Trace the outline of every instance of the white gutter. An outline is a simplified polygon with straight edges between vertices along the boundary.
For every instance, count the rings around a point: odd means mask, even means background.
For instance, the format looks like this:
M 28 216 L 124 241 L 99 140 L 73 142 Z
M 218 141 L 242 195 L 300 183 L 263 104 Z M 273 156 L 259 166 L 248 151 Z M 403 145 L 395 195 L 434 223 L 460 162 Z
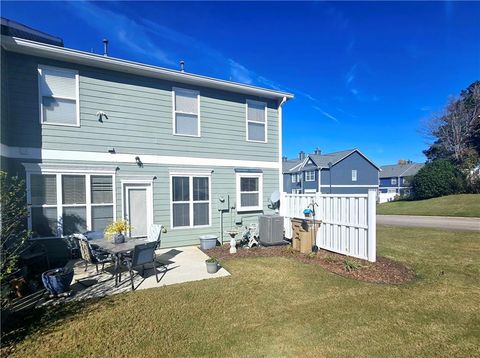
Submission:
M 282 126 L 283 104 L 287 101 L 287 97 L 283 97 L 279 104 L 278 109 L 278 116 L 279 120 L 278 122 L 279 144 L 279 192 L 282 193 L 284 192 L 283 177 L 283 153 L 282 132 Z
M 233 82 L 164 68 L 105 56 L 32 41 L 24 39 L 6 36 L 2 36 L 1 41 L 2 47 L 9 51 L 62 61 L 111 70 L 143 76 L 173 81 L 177 82 L 218 89 L 272 99 L 289 99 L 294 98 L 292 94 Z

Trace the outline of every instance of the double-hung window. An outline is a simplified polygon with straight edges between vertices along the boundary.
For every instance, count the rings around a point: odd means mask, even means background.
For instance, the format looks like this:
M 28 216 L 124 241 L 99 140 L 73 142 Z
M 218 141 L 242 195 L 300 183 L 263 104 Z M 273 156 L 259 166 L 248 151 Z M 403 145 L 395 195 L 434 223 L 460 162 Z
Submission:
M 238 212 L 247 211 L 260 211 L 263 207 L 262 203 L 263 199 L 263 175 L 260 173 L 237 173 L 237 187 L 236 204 Z
M 315 171 L 306 171 L 305 174 L 305 181 L 310 182 L 315 181 Z
M 202 227 L 210 225 L 210 214 L 211 210 L 210 191 L 210 176 L 182 175 L 171 175 L 172 200 L 171 204 L 172 224 L 172 228 L 191 227 Z
M 246 110 L 247 141 L 260 142 L 267 142 L 267 116 L 266 103 L 252 100 L 247 100 L 246 102 L 247 112 Z
M 173 134 L 178 135 L 192 136 L 199 137 L 200 135 L 200 117 L 199 110 L 200 106 L 199 101 L 200 96 L 198 91 L 179 88 L 173 88 L 173 130 Z
M 391 178 L 391 185 L 397 185 L 397 178 Z
M 81 233 L 88 230 L 99 231 L 104 231 L 105 227 L 114 220 L 113 181 L 113 175 L 67 174 L 41 174 L 33 173 L 29 175 L 28 190 L 31 206 L 30 226 L 34 237 L 53 237 Z
M 40 111 L 40 120 L 42 124 L 48 124 L 70 126 L 80 126 L 79 109 L 79 78 L 78 71 L 54 67 L 40 65 L 38 68 L 38 83 Z
M 293 183 L 297 183 L 298 179 L 296 172 L 295 174 L 291 174 L 291 182 Z
M 352 181 L 357 181 L 357 170 L 353 170 L 352 169 L 351 174 Z

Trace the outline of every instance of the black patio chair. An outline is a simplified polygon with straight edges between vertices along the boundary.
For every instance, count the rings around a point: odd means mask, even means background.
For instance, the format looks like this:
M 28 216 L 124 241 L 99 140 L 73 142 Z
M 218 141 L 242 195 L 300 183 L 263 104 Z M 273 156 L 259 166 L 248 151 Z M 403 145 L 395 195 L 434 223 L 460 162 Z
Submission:
M 88 268 L 88 264 L 92 264 L 96 266 L 96 272 L 99 273 L 98 265 L 101 264 L 102 266 L 101 271 L 104 271 L 104 264 L 113 262 L 113 259 L 110 254 L 95 248 L 93 248 L 88 239 L 84 235 L 80 234 L 74 234 L 73 237 L 77 240 L 80 252 L 81 259 L 85 262 L 85 272 Z
M 157 245 L 157 241 L 153 241 L 148 243 L 136 245 L 130 257 L 124 257 L 122 264 L 128 268 L 130 275 L 132 290 L 135 290 L 133 278 L 134 278 L 134 269 L 141 267 L 141 275 L 143 276 L 145 268 L 145 265 L 151 264 L 155 272 L 156 279 L 157 283 L 159 282 L 158 275 L 158 263 L 155 258 L 155 252 Z M 119 281 L 121 281 L 121 277 L 120 275 Z

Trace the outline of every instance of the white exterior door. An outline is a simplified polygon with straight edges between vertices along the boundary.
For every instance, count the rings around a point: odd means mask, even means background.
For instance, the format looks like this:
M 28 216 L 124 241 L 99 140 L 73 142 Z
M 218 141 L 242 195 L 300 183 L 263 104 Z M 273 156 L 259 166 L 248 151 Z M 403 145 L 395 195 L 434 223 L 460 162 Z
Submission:
M 131 237 L 146 237 L 150 226 L 153 222 L 152 193 L 151 184 L 135 183 L 124 183 L 124 218 L 132 227 L 130 234 Z

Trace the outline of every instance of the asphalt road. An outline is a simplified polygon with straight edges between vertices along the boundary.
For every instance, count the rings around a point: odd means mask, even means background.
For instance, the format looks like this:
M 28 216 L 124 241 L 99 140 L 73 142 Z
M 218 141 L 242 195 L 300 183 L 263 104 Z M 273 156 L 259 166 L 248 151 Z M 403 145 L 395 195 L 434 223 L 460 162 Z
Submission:
M 435 228 L 451 230 L 457 230 L 480 231 L 480 218 L 449 217 L 435 216 L 418 216 L 396 215 L 377 215 L 377 224 L 398 226 L 415 227 L 420 227 Z

